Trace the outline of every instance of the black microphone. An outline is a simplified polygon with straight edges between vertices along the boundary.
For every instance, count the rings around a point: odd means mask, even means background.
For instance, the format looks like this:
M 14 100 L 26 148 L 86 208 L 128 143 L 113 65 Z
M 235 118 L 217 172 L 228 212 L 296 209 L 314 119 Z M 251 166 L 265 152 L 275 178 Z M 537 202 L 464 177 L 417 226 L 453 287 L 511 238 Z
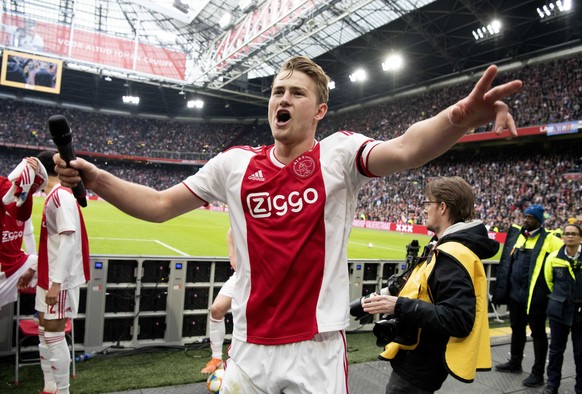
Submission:
M 69 161 L 77 159 L 72 145 L 72 133 L 67 119 L 62 115 L 53 115 L 48 119 L 48 124 L 51 135 L 61 157 L 69 167 Z M 83 207 L 87 207 L 86 192 L 82 179 L 72 190 L 75 197 L 80 205 Z

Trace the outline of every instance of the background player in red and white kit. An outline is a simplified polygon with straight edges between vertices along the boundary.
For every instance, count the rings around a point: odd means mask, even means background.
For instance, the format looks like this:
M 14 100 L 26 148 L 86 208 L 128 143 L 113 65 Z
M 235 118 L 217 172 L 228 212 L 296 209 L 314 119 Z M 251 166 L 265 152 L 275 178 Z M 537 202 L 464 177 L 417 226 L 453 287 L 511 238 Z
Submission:
M 237 272 L 232 304 L 234 324 L 233 336 L 221 392 L 267 393 L 324 393 L 339 394 L 348 392 L 345 329 L 348 321 L 349 299 L 349 282 L 347 264 L 347 247 L 358 191 L 370 178 L 420 166 L 444 153 L 471 128 L 494 121 L 497 134 L 506 129 L 516 136 L 515 123 L 505 104 L 499 100 L 518 91 L 523 83 L 517 80 L 491 88 L 498 69 L 494 66 L 489 67 L 468 96 L 431 118 L 415 123 L 402 135 L 388 141 L 376 141 L 357 133 L 340 131 L 320 141 L 314 139 L 318 122 L 324 118 L 328 109 L 328 77 L 320 67 L 309 59 L 301 56 L 288 60 L 274 79 L 267 113 L 275 145 L 258 147 L 234 147 L 214 157 L 200 171 L 183 182 L 166 190 L 160 191 L 122 180 L 82 159 L 70 162 L 72 168 L 67 168 L 63 160 L 55 156 L 60 178 L 64 185 L 74 187 L 81 177 L 87 187 L 126 213 L 145 220 L 162 222 L 217 200 L 228 204 L 237 260 Z
M 224 319 L 231 307 L 233 293 L 236 280 L 236 273 L 235 271 L 222 287 L 212 304 L 209 315 L 209 335 L 210 345 L 212 353 L 211 358 L 200 372 L 209 374 L 214 372 L 218 368 L 222 367 L 223 362 L 222 358 L 224 341 L 226 333 L 226 328 Z M 227 235 L 227 242 L 230 264 L 232 269 L 236 271 L 236 257 L 233 237 L 232 236 L 232 229 L 229 228 Z
M 80 208 L 70 189 L 62 187 L 54 169 L 53 156 L 55 152 L 45 151 L 39 154 L 38 158 L 47 169 L 48 177 L 48 185 L 43 189 L 47 195 L 43 211 L 39 245 L 38 270 L 38 281 L 35 304 L 35 308 L 39 314 L 39 350 L 45 382 L 43 392 L 69 393 L 69 380 L 70 356 L 64 331 L 67 319 L 76 317 L 78 309 L 80 286 L 89 280 L 89 255 L 87 234 Z
M 33 226 L 30 217 L 32 210 L 32 196 L 34 192 L 46 179 L 46 175 L 39 175 L 37 180 L 37 174 L 42 174 L 44 170 L 38 172 L 38 163 L 34 158 L 25 159 L 8 177 L 10 178 L 0 177 L 0 227 L 2 231 L 2 241 L 0 245 L 0 307 L 17 300 L 17 287 L 22 288 L 35 284 L 31 282 L 35 274 L 37 261 L 36 244 L 33 233 Z M 27 182 L 31 187 L 36 180 L 32 193 L 30 188 L 23 194 L 22 186 Z M 26 253 L 21 249 L 24 241 Z

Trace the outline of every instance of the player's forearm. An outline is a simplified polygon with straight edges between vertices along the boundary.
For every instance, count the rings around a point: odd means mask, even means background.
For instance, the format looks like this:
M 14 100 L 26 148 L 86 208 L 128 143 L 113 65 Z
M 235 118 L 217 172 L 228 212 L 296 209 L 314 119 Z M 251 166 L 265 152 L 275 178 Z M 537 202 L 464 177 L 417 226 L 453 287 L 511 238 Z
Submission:
M 32 254 L 36 253 L 36 243 L 35 238 L 33 232 L 34 227 L 33 229 L 32 221 L 30 219 L 25 222 L 23 238 L 23 242 L 25 249 L 28 254 Z
M 105 171 L 100 170 L 97 186 L 92 190 L 122 211 L 136 218 L 153 222 L 163 222 L 202 206 L 204 202 L 196 197 L 186 187 L 181 184 L 176 185 L 169 189 L 162 191 L 158 191 L 152 188 L 123 180 Z
M 156 222 L 164 221 L 159 216 L 159 192 L 152 188 L 123 180 L 105 171 L 100 170 L 98 182 L 92 186 L 92 190 L 104 199 L 122 211 L 134 217 L 144 220 Z
M 156 190 L 123 180 L 104 170 L 99 169 L 94 165 L 81 158 L 71 161 L 67 164 L 57 153 L 54 158 L 55 164 L 55 169 L 63 186 L 73 188 L 77 186 L 82 179 L 84 186 L 115 206 L 122 211 L 128 214 L 141 219 L 152 221 L 160 221 L 157 217 L 158 215 L 157 202 L 159 194 Z
M 368 168 L 375 176 L 382 176 L 401 171 L 419 167 L 439 156 L 451 148 L 467 131 L 453 125 L 447 115 L 448 108 L 431 118 L 415 123 L 401 136 L 384 142 L 373 148 L 370 154 Z
M 448 112 L 452 109 L 449 107 L 433 117 L 418 122 L 409 127 L 404 136 L 405 140 L 404 145 L 410 147 L 409 154 L 412 164 L 409 168 L 416 168 L 438 157 L 450 149 L 468 130 L 453 125 L 449 119 Z
M 27 220 L 31 217 L 32 211 L 32 205 L 33 203 L 31 194 L 29 194 L 26 199 L 25 201 L 20 207 L 16 208 L 16 216 L 17 220 L 23 221 L 23 222 Z

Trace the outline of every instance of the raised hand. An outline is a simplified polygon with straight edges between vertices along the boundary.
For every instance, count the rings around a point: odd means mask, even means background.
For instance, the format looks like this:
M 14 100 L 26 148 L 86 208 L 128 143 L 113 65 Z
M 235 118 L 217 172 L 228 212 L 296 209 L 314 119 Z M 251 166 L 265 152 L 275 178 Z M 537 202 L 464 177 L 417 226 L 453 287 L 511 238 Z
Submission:
M 4 196 L 2 200 L 4 204 L 8 204 L 12 202 L 16 202 L 16 205 L 20 207 L 26 200 L 29 194 L 33 194 L 40 188 L 44 187 L 46 185 L 47 177 L 46 171 L 38 159 L 34 158 L 25 158 L 19 164 L 8 176 L 8 180 L 12 182 L 12 185 L 10 189 Z
M 494 131 L 499 135 L 503 130 L 508 129 L 511 135 L 517 136 L 516 124 L 512 116 L 509 112 L 508 106 L 501 100 L 506 97 L 516 93 L 521 89 L 523 83 L 519 80 L 515 80 L 492 88 L 491 85 L 497 74 L 497 67 L 493 65 L 488 68 L 467 97 L 461 100 L 451 107 L 449 114 L 449 121 L 456 127 L 463 129 L 469 129 L 480 126 L 492 121 L 495 121 Z

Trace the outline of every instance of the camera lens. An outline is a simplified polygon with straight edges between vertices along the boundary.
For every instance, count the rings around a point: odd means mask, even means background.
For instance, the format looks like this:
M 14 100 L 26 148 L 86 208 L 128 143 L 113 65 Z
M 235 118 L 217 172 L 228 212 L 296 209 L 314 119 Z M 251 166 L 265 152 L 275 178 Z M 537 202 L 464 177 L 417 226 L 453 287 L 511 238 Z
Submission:
M 364 312 L 362 304 L 363 302 L 364 297 L 355 300 L 351 302 L 350 307 L 350 314 L 355 317 L 357 321 L 359 319 L 368 313 Z
M 374 325 L 373 332 L 377 339 L 375 344 L 379 347 L 384 347 L 389 343 L 393 342 L 398 335 L 398 320 L 393 318 L 393 319 L 380 320 Z
M 350 307 L 350 314 L 355 317 L 355 320 L 360 322 L 361 325 L 372 323 L 373 319 L 373 315 L 369 314 L 363 310 L 363 301 L 366 299 L 376 294 L 372 293 L 368 295 L 357 299 L 351 302 Z

